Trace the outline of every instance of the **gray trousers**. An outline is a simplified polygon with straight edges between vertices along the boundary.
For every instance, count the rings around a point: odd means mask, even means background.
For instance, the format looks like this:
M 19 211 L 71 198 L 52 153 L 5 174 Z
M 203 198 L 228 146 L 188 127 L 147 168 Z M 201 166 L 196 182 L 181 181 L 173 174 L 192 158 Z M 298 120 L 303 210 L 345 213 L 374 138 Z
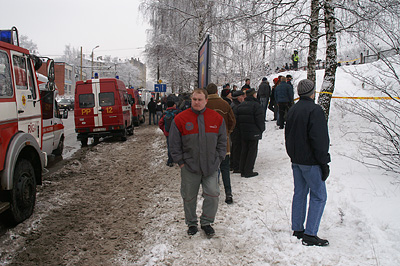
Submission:
M 197 198 L 200 186 L 201 183 L 202 185 L 203 194 L 202 195 L 204 199 L 202 209 L 202 214 L 200 218 L 200 225 L 208 225 L 214 222 L 218 207 L 219 197 L 220 193 L 218 181 L 218 171 L 206 177 L 201 175 L 189 172 L 185 166 L 181 169 L 181 195 L 183 199 L 184 208 L 185 216 L 185 221 L 188 226 L 197 225 L 198 224 L 197 219 L 196 209 L 197 205 Z

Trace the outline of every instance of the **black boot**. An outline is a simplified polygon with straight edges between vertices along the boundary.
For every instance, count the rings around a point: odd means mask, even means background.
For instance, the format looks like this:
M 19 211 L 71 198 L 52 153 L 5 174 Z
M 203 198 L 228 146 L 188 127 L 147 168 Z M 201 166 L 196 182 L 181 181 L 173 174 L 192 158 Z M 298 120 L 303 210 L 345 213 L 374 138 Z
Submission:
M 303 245 L 308 246 L 325 246 L 329 245 L 329 241 L 324 239 L 321 239 L 317 236 L 313 236 L 305 234 L 304 234 L 302 242 Z

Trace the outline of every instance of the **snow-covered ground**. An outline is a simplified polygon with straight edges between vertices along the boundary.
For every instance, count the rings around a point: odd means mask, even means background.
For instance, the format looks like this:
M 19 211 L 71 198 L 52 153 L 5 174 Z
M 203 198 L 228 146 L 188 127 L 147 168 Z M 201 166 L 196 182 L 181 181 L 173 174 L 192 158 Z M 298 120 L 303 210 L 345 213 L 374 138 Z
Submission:
M 318 235 L 329 240 L 330 245 L 326 247 L 305 247 L 291 233 L 291 204 L 293 189 L 291 165 L 285 150 L 284 131 L 278 129 L 275 122 L 270 121 L 266 123 L 266 130 L 259 144 L 259 152 L 254 171 L 259 171 L 259 176 L 247 179 L 232 173 L 231 178 L 234 197 L 234 205 L 225 205 L 222 183 L 220 204 L 215 224 L 216 236 L 208 240 L 202 231 L 190 238 L 186 233 L 186 227 L 183 220 L 183 209 L 178 187 L 174 196 L 158 190 L 164 200 L 156 208 L 148 209 L 148 213 L 156 212 L 160 207 L 169 209 L 168 215 L 158 216 L 144 233 L 142 257 L 133 265 L 400 265 L 400 197 L 399 178 L 393 174 L 386 173 L 379 169 L 368 168 L 349 157 L 357 156 L 358 143 L 354 134 L 346 134 L 349 129 L 353 132 L 364 126 L 368 126 L 367 122 L 352 114 L 344 113 L 337 107 L 337 103 L 345 103 L 343 99 L 333 99 L 330 113 L 329 126 L 331 144 L 330 151 L 332 160 L 330 164 L 331 173 L 327 181 L 328 199 Z M 370 92 L 363 91 L 362 84 L 343 71 L 354 67 L 366 72 L 370 65 L 342 67 L 338 69 L 336 86 L 334 96 L 370 96 Z M 292 72 L 295 85 L 307 75 L 304 71 Z M 129 253 L 123 253 L 116 261 L 123 265 L 129 265 Z M 323 70 L 318 70 L 317 91 L 319 91 L 323 76 Z M 199 196 L 198 211 L 200 216 L 201 197 Z M 268 111 L 268 120 L 272 120 L 272 113 Z M 378 75 L 370 70 L 368 75 Z M 269 77 L 270 81 L 278 75 Z

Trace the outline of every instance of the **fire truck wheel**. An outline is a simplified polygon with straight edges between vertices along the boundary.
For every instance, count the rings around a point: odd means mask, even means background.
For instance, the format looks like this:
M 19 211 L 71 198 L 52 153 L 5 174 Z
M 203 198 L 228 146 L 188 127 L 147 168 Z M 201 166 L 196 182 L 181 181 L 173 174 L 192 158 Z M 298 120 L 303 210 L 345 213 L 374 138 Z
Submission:
M 100 141 L 100 137 L 94 137 L 94 144 L 98 144 Z
M 81 143 L 82 147 L 86 147 L 88 142 L 88 140 L 86 137 L 85 139 L 81 139 Z
M 131 137 L 134 133 L 134 126 L 133 125 L 129 128 L 128 133 Z
M 34 169 L 30 161 L 23 159 L 19 159 L 16 164 L 13 179 L 13 188 L 10 192 L 10 204 L 11 206 L 9 210 L 10 220 L 11 224 L 17 224 L 25 220 L 30 217 L 33 211 L 35 205 L 36 195 L 36 181 Z
M 123 134 L 120 139 L 122 141 L 126 141 L 127 139 L 127 128 L 125 127 Z
M 61 138 L 59 143 L 57 147 L 53 152 L 53 154 L 57 156 L 61 156 L 64 148 L 64 138 Z

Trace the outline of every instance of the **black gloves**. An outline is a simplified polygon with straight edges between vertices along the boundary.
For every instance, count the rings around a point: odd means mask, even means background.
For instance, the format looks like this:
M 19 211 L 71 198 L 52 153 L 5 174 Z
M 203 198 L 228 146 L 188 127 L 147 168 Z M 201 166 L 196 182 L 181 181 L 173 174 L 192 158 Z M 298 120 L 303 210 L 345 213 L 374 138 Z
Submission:
M 326 181 L 327 177 L 328 178 L 330 171 L 329 165 L 327 164 L 323 164 L 325 165 L 320 165 L 322 173 L 321 179 L 323 180 L 321 181 Z

